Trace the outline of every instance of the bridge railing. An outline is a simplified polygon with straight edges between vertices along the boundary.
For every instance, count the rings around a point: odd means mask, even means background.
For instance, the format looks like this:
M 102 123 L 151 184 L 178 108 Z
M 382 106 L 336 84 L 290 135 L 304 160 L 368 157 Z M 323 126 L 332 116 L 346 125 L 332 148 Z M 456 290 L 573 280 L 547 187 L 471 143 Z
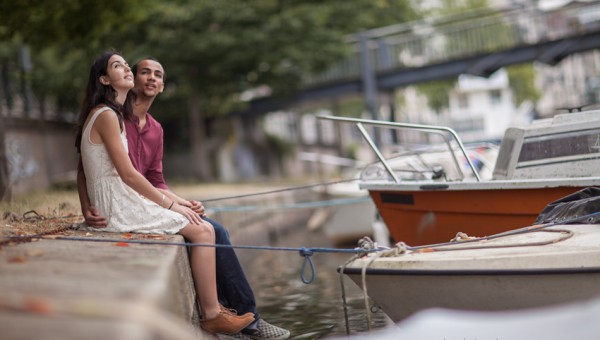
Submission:
M 587 32 L 600 30 L 600 2 L 595 1 L 552 10 L 543 11 L 535 7 L 525 7 L 500 10 L 474 12 L 458 18 L 434 20 L 424 20 L 365 31 L 347 38 L 352 50 L 348 56 L 320 74 L 307 76 L 304 82 L 306 87 L 317 86 L 321 84 L 358 78 L 361 74 L 361 59 L 366 53 L 371 61 L 374 72 L 378 73 L 405 68 L 414 68 L 508 49 L 524 45 L 530 45 L 578 35 Z M 367 41 L 367 50 L 363 51 L 360 44 L 361 34 Z

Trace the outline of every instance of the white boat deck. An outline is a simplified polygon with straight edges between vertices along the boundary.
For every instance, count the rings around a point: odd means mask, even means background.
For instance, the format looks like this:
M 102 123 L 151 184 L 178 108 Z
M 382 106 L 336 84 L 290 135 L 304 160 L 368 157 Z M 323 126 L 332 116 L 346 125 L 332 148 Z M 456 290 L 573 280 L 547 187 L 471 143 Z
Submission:
M 400 190 L 407 191 L 430 190 L 483 190 L 506 189 L 528 189 L 545 188 L 568 187 L 587 187 L 600 185 L 600 177 L 580 177 L 578 178 L 552 178 L 532 179 L 510 180 L 494 180 L 478 181 L 470 180 L 451 182 L 443 182 L 427 181 L 423 180 L 419 181 L 406 181 L 398 183 L 394 183 L 386 180 L 378 181 L 360 182 L 358 186 L 362 189 L 381 191 L 396 191 Z
M 378 269 L 400 271 L 435 271 L 439 272 L 462 271 L 491 271 L 496 272 L 503 271 L 578 270 L 600 268 L 600 225 L 583 225 L 559 225 L 525 233 L 476 242 L 458 242 L 451 245 L 426 247 L 410 250 L 406 253 L 391 257 L 380 257 L 369 265 L 369 269 Z M 346 268 L 362 268 L 376 255 L 373 253 L 368 256 L 355 261 Z M 567 234 L 558 230 L 571 231 L 572 237 Z M 482 247 L 477 249 L 467 248 Z

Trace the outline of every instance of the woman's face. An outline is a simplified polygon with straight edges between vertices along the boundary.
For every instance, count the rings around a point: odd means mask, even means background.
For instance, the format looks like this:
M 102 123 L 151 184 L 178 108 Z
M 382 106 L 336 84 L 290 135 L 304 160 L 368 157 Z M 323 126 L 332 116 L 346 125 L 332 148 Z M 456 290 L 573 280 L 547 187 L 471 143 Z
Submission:
M 107 75 L 101 76 L 100 80 L 102 84 L 111 86 L 117 91 L 124 90 L 128 90 L 134 87 L 134 78 L 129 66 L 122 56 L 115 54 L 110 57 L 108 62 L 107 69 Z

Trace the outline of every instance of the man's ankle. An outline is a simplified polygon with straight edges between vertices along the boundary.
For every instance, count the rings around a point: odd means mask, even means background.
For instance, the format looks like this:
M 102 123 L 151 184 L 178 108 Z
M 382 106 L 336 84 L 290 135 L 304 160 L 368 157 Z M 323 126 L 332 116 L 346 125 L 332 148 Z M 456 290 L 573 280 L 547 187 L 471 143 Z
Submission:
M 242 330 L 243 335 L 244 334 L 255 335 L 261 332 L 260 331 L 258 328 L 258 321 L 261 319 L 256 319 L 255 321 Z

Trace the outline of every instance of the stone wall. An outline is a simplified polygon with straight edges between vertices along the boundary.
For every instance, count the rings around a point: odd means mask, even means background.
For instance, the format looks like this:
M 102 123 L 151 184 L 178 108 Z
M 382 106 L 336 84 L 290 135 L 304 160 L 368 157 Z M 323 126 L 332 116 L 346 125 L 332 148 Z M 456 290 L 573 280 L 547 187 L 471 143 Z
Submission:
M 74 145 L 75 138 L 73 125 L 66 123 L 43 122 L 35 120 L 20 118 L 5 118 L 5 152 L 8 164 L 9 182 L 9 189 L 13 195 L 19 195 L 38 190 L 43 190 L 54 184 L 73 182 L 76 178 L 77 155 Z

